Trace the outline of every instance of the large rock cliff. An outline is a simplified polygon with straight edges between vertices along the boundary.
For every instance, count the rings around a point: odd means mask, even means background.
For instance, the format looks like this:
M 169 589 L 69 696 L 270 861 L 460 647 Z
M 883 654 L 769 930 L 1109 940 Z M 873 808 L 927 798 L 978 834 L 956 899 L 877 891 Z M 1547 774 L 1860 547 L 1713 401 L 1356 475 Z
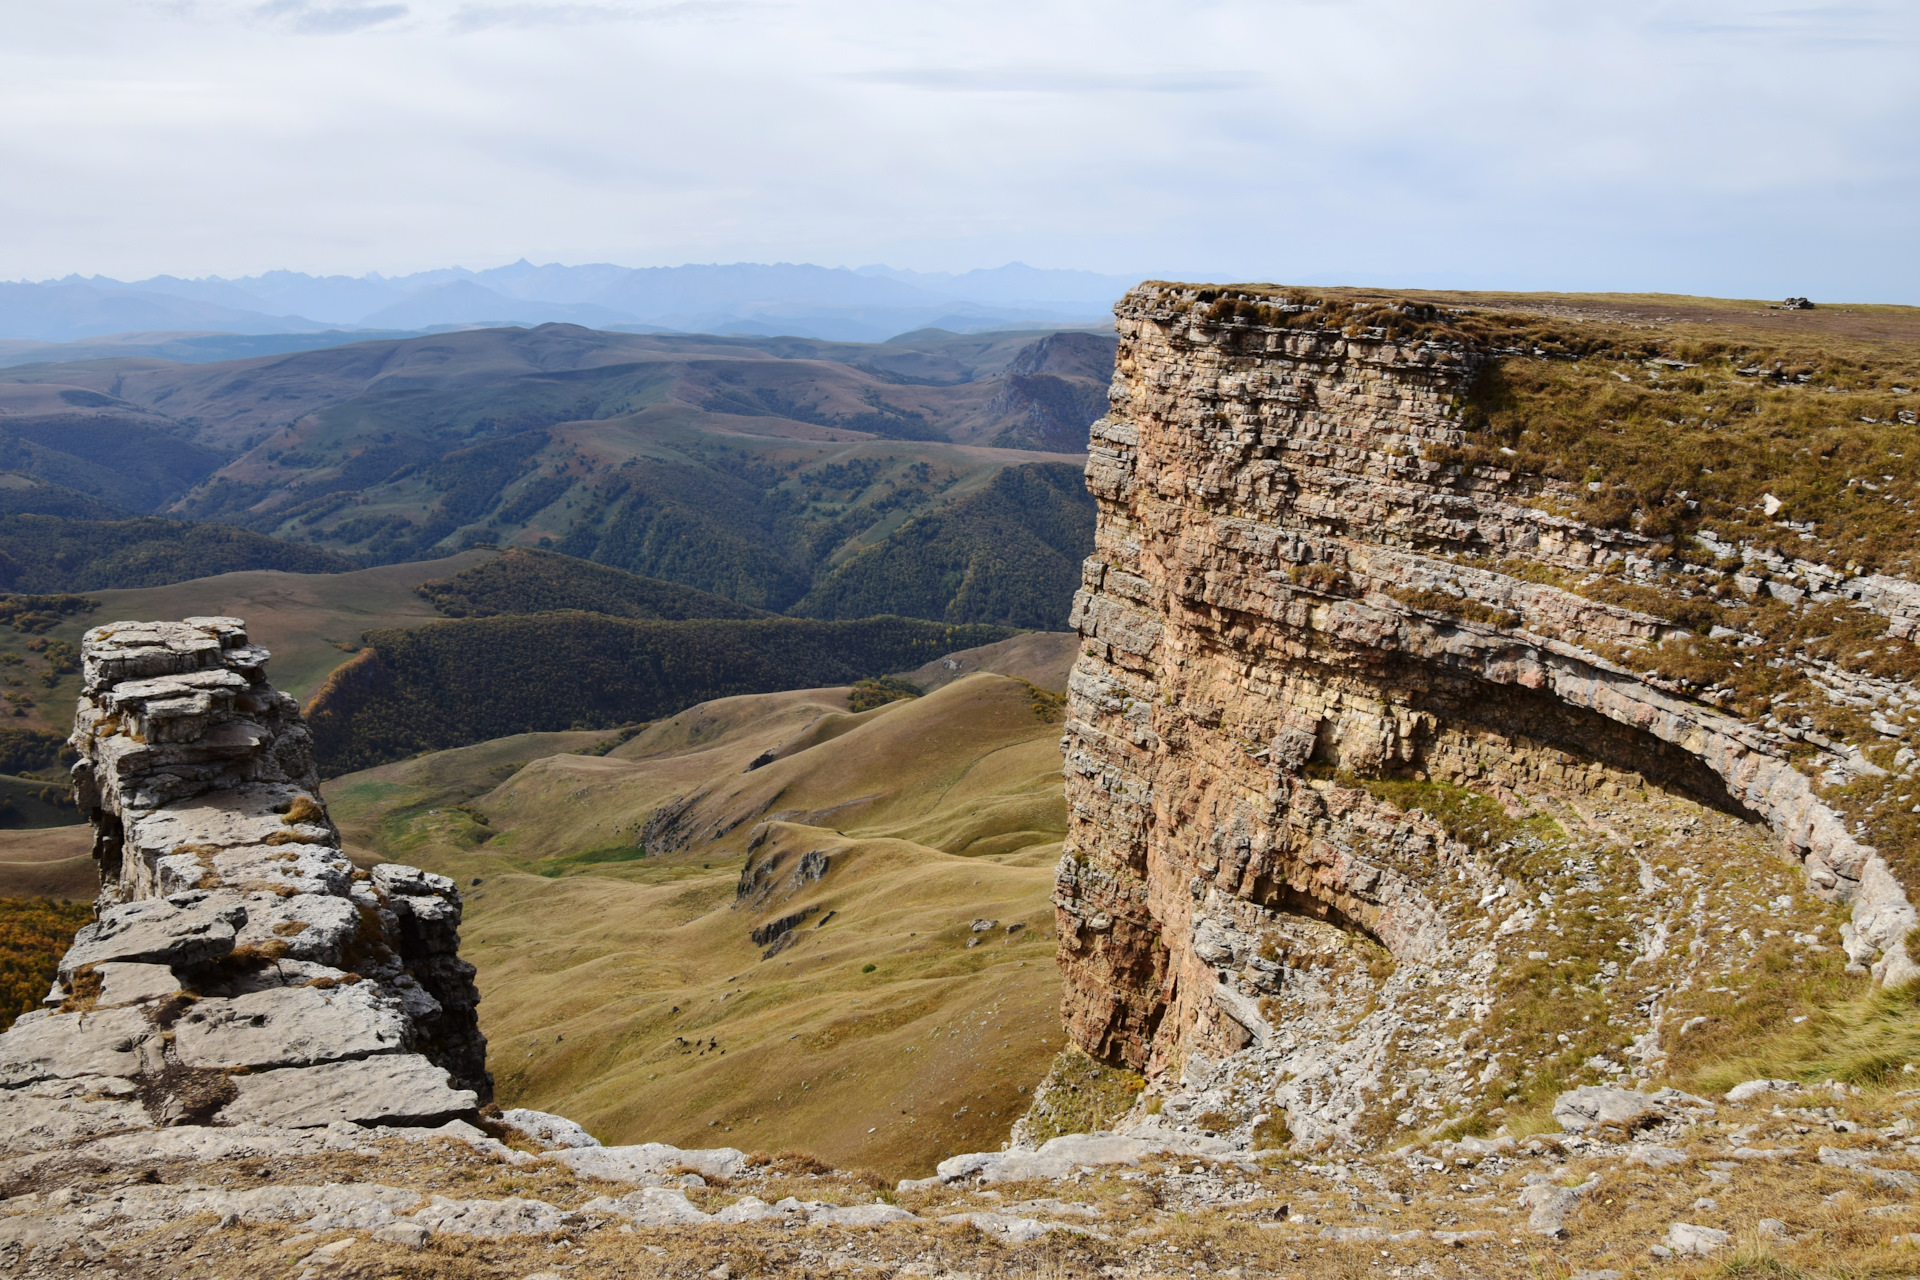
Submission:
M 119 622 L 88 631 L 82 647 L 82 693 L 71 741 L 78 801 L 93 823 L 102 880 L 97 921 L 80 930 L 42 1010 L 22 1017 L 0 1039 L 0 1106 L 11 1122 L 56 1140 L 131 1127 L 203 1124 L 314 1127 L 338 1122 L 422 1124 L 473 1114 L 492 1097 L 471 966 L 457 958 L 461 895 L 447 878 L 389 863 L 364 872 L 351 865 L 320 799 L 307 731 L 294 699 L 274 689 L 263 674 L 268 652 L 250 643 L 239 619 L 214 617 L 177 622 Z
M 1724 982 L 1774 956 L 1791 970 L 1847 961 L 1892 984 L 1916 976 L 1903 942 L 1916 916 L 1887 862 L 1823 801 L 1818 783 L 1883 771 L 1843 742 L 1811 750 L 1611 655 L 1690 634 L 1670 621 L 1578 591 L 1604 575 L 1653 583 L 1681 564 L 1650 536 L 1570 518 L 1498 466 L 1461 466 L 1463 398 L 1489 357 L 1427 308 L 1396 307 L 1392 326 L 1301 324 L 1302 303 L 1146 285 L 1122 301 L 1111 415 L 1094 425 L 1087 479 L 1100 507 L 1097 541 L 1073 615 L 1085 648 L 1072 677 L 1064 750 L 1072 826 L 1056 889 L 1069 1032 L 1089 1054 L 1145 1070 L 1169 1096 L 1167 1122 L 1208 1113 L 1203 1128 L 1240 1132 L 1285 1121 L 1296 1137 L 1353 1143 L 1590 1079 L 1657 1076 L 1696 1003 L 1745 990 Z M 1912 630 L 1911 583 L 1807 567 L 1805 590 Z

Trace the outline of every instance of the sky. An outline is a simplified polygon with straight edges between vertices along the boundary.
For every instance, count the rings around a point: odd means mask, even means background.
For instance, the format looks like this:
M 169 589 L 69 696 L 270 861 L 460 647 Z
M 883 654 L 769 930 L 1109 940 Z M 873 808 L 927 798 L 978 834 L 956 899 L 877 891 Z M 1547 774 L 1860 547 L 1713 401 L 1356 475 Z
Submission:
M 691 262 L 790 261 L 956 271 L 1014 261 L 1145 277 L 1508 289 L 1619 290 L 1920 303 L 1920 4 L 1459 0 L 506 0 L 1 0 L 0 278 L 244 274 L 277 268 L 357 275 L 530 260 L 648 266 Z

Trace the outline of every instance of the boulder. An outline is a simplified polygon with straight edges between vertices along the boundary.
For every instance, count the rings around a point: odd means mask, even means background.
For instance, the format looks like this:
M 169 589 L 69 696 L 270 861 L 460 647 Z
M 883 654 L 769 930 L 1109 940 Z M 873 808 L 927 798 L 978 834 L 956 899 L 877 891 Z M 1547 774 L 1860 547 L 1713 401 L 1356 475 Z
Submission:
M 1736 1085 L 1725 1094 L 1726 1101 L 1737 1104 L 1745 1102 L 1769 1092 L 1780 1092 L 1795 1091 L 1800 1087 L 1798 1082 L 1774 1079 L 1754 1079 Z
M 1658 1096 L 1604 1086 L 1585 1086 L 1558 1095 L 1552 1110 L 1552 1117 L 1569 1133 L 1584 1133 L 1610 1128 L 1629 1132 L 1667 1118 L 1667 1112 Z
M 514 1108 L 501 1112 L 500 1121 L 548 1149 L 598 1147 L 602 1145 L 576 1122 L 557 1115 L 525 1108 Z
M 1565 1220 L 1573 1209 L 1600 1184 L 1597 1176 L 1573 1187 L 1556 1185 L 1544 1174 L 1529 1175 L 1520 1195 L 1520 1204 L 1530 1209 L 1528 1228 L 1532 1233 L 1562 1239 L 1569 1234 Z

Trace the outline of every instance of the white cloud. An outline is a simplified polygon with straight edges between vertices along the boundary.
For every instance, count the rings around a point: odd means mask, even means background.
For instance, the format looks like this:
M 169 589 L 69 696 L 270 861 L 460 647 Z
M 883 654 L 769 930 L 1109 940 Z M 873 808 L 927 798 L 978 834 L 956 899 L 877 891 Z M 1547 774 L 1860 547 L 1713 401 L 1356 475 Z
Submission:
M 406 16 L 410 10 L 405 4 L 314 3 L 309 0 L 270 0 L 255 9 L 258 16 L 303 34 L 348 34 L 395 21 Z
M 70 0 L 21 11 L 0 54 L 0 111 L 17 124 L 0 138 L 0 274 L 389 270 L 534 259 L 631 263 L 781 259 L 959 269 L 1008 261 L 1165 275 L 1643 289 L 1920 300 L 1911 211 L 1920 192 L 1920 86 L 1911 72 L 1920 6 L 1862 4 L 1765 9 L 1731 0 L 1577 6 L 1534 0 L 1288 2 L 1284 0 L 976 0 L 960 5 L 847 0 L 506 2 L 197 0 L 162 9 L 137 0 Z

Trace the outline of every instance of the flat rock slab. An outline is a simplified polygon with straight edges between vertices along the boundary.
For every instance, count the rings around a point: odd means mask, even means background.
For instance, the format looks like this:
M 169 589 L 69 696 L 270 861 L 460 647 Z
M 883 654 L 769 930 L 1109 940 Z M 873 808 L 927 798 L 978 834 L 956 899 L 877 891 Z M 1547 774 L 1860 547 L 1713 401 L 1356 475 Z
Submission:
M 376 1154 L 367 1131 L 354 1124 L 337 1121 L 318 1129 L 269 1128 L 250 1122 L 219 1126 L 184 1125 L 143 1132 L 114 1134 L 83 1147 L 86 1160 L 111 1168 L 135 1167 L 173 1160 L 199 1162 L 232 1159 L 279 1159 L 339 1153 Z
M 0 1087 L 13 1087 L 51 1078 L 124 1077 L 135 1075 L 141 1066 L 139 1046 L 159 1032 L 137 1007 L 80 1013 L 22 1017 L 0 1037 Z
M 182 1064 L 195 1067 L 258 1067 L 303 1066 L 398 1050 L 406 1033 L 406 1017 L 370 983 L 321 988 L 303 986 L 268 989 L 230 999 L 203 999 L 175 1023 L 175 1048 Z
M 188 967 L 218 958 L 233 950 L 237 929 L 246 922 L 246 909 L 233 894 L 187 893 L 167 899 L 147 899 L 105 909 L 99 922 L 82 928 L 60 966 L 61 981 L 70 983 L 73 972 L 82 966 L 114 962 L 136 962 Z
M 102 988 L 96 1000 L 97 1009 L 136 1003 L 163 997 L 179 990 L 181 986 L 169 965 L 127 962 L 108 962 L 97 966 L 95 971 L 102 978 Z
M 11 1154 L 43 1150 L 79 1139 L 151 1125 L 149 1114 L 136 1096 L 132 1082 L 116 1078 L 85 1078 L 70 1080 L 51 1080 L 0 1092 L 0 1151 Z
M 438 1124 L 451 1119 L 472 1117 L 477 1111 L 477 1097 L 472 1091 L 452 1088 L 449 1073 L 418 1054 L 398 1054 L 305 1067 L 294 1067 L 233 1077 L 238 1096 L 217 1117 L 223 1122 L 306 1128 L 341 1122 L 370 1125 L 379 1123 Z
M 938 1164 L 934 1178 L 902 1182 L 902 1189 L 926 1187 L 974 1178 L 986 1183 L 1031 1180 L 1060 1180 L 1079 1167 L 1137 1163 L 1148 1156 L 1165 1153 L 1197 1154 L 1187 1142 L 1139 1136 L 1101 1133 L 1061 1135 L 1033 1150 L 968 1153 L 952 1157 Z M 1210 1148 L 1232 1150 L 1224 1143 L 1210 1141 Z
M 543 1201 L 513 1197 L 501 1200 L 456 1200 L 434 1195 L 427 1207 L 412 1215 L 412 1221 L 433 1233 L 492 1238 L 541 1234 L 561 1229 L 572 1220 L 573 1215 Z
M 247 1224 L 293 1223 L 308 1231 L 364 1230 L 385 1226 L 421 1202 L 420 1193 L 375 1183 L 328 1184 L 320 1185 L 272 1185 L 240 1191 L 137 1185 L 120 1189 L 90 1207 L 96 1214 L 103 1209 L 134 1223 L 162 1223 L 205 1214 L 223 1217 L 230 1214 Z
M 734 1177 L 745 1167 L 746 1154 L 734 1148 L 702 1149 L 681 1149 L 658 1142 L 625 1146 L 571 1148 L 553 1152 L 551 1156 L 581 1175 L 616 1181 L 638 1181 L 644 1178 L 664 1175 L 683 1166 L 709 1177 Z

